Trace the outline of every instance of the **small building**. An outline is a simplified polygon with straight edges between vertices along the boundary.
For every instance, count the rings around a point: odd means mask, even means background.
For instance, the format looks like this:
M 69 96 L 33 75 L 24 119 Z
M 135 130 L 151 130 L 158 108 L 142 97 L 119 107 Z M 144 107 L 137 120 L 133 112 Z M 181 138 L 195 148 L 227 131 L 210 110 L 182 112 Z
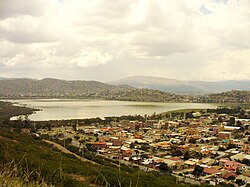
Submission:
M 242 164 L 238 162 L 233 161 L 229 161 L 229 160 L 225 163 L 224 168 L 229 171 L 233 171 L 236 172 L 237 170 L 241 170 L 242 168 Z
M 222 131 L 218 133 L 218 136 L 219 140 L 225 140 L 223 139 L 229 140 L 231 137 L 232 132 L 231 134 L 231 132 L 223 131 Z
M 186 135 L 197 135 L 198 134 L 198 130 L 194 128 L 188 128 L 186 131 Z
M 203 172 L 206 174 L 211 175 L 213 175 L 219 172 L 219 170 L 215 168 L 211 167 L 208 167 L 204 168 Z
M 93 144 L 93 148 L 99 149 L 106 148 L 108 147 L 106 142 L 94 142 Z
M 184 168 L 187 169 L 194 169 L 196 165 L 196 162 L 190 159 L 184 162 Z

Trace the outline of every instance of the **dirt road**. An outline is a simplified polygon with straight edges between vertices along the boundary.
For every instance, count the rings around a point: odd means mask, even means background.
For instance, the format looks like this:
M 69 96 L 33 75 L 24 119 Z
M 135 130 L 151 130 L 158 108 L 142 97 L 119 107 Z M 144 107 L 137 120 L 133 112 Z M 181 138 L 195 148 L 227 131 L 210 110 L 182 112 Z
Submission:
M 59 144 L 56 143 L 48 140 L 41 140 L 53 146 L 59 150 L 60 151 L 66 154 L 68 154 L 72 155 L 80 160 L 85 162 L 89 162 L 96 165 L 100 165 L 99 164 L 95 162 L 82 157 L 68 150 L 64 147 Z

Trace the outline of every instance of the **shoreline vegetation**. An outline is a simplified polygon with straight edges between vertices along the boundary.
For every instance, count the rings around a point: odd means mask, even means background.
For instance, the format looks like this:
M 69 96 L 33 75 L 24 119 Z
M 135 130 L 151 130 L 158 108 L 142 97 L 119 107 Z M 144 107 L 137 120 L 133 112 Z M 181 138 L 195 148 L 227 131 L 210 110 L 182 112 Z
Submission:
M 127 89 L 124 88 L 120 89 L 112 89 L 103 91 L 95 92 L 86 92 L 74 94 L 74 93 L 69 94 L 65 94 L 64 92 L 55 93 L 52 91 L 47 93 L 47 91 L 41 92 L 25 92 L 25 90 L 12 93 L 14 94 L 9 94 L 9 92 L 4 92 L 0 95 L 0 99 L 4 100 L 9 99 L 51 99 L 55 98 L 60 99 L 92 99 L 107 100 L 126 101 L 149 102 L 154 102 L 185 103 L 225 103 L 223 104 L 232 103 L 250 103 L 250 91 L 243 91 L 235 90 L 219 93 L 212 93 L 204 95 L 180 94 L 169 93 L 157 90 L 145 89 Z
M 37 111 L 41 111 L 42 109 L 37 108 L 33 108 L 24 104 L 20 104 L 7 101 L 0 100 L 0 120 L 4 119 L 8 121 L 9 119 L 13 117 L 17 117 L 17 119 L 12 121 L 25 120 L 25 118 L 30 121 L 31 120 L 27 117 Z M 55 123 L 59 122 L 63 122 L 67 123 L 71 122 L 75 123 L 77 122 L 86 121 L 90 122 L 93 121 L 102 122 L 106 123 L 113 119 L 122 119 L 120 120 L 126 119 L 137 120 L 141 120 L 146 116 L 144 115 L 122 115 L 118 116 L 109 116 L 101 118 L 97 116 L 98 117 L 88 118 L 80 118 L 64 119 L 52 120 L 34 121 L 37 123 L 55 122 Z M 171 110 L 166 112 L 162 112 L 157 114 L 153 112 L 152 116 L 156 116 L 159 118 L 164 115 L 168 115 L 172 113 L 180 113 L 197 112 L 201 111 L 206 112 L 207 108 L 202 109 L 202 108 L 191 108 L 187 109 L 183 109 Z M 212 103 L 218 105 L 217 109 L 218 108 L 250 108 L 250 103 Z M 47 98 L 50 99 L 60 99 L 58 98 Z M 14 100 L 16 100 L 12 98 L 8 98 Z M 26 99 L 30 99 L 32 98 L 28 98 Z

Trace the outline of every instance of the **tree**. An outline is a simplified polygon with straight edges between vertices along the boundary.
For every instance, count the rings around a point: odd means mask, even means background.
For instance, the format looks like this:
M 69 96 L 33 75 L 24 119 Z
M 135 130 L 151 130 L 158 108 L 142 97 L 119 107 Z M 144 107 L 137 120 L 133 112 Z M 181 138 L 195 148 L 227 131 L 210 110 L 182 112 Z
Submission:
M 196 165 L 194 171 L 192 172 L 194 176 L 195 175 L 197 177 L 199 177 L 203 172 L 203 168 L 198 165 Z
M 183 145 L 185 145 L 185 143 L 186 142 L 182 141 L 178 144 Z
M 220 146 L 218 149 L 218 151 L 225 151 L 226 149 L 224 147 Z
M 241 179 L 236 179 L 235 183 L 239 185 L 240 186 L 244 185 L 246 183 Z
M 229 121 L 229 125 L 234 125 L 235 123 L 235 118 L 234 117 L 230 117 Z
M 250 166 L 250 161 L 248 159 L 244 159 L 243 158 L 242 163 L 248 166 Z
M 134 149 L 136 144 L 132 142 L 130 145 L 130 148 L 133 149 Z
M 77 124 L 73 124 L 72 127 L 74 131 L 77 131 Z
M 184 160 L 188 160 L 190 157 L 190 155 L 188 151 L 187 150 L 184 154 Z
M 212 156 L 215 158 L 219 156 L 220 156 L 217 152 Z
M 94 134 L 94 135 L 96 138 L 95 142 L 96 140 L 96 142 L 100 140 L 99 139 L 98 134 Z
M 149 146 L 144 144 L 141 145 L 141 150 L 146 151 L 149 149 Z
M 65 146 L 67 146 L 71 144 L 72 142 L 72 138 L 67 138 L 65 139 L 64 140 Z
M 240 118 L 244 118 L 245 116 L 246 111 L 243 109 L 241 109 L 240 112 L 239 116 Z
M 168 166 L 166 163 L 161 163 L 159 167 L 160 170 L 169 174 L 173 173 L 172 172 L 172 171 Z
M 202 153 L 196 152 L 195 157 L 195 158 L 200 159 L 202 159 Z
M 242 127 L 242 122 L 238 120 L 237 122 L 236 120 L 236 126 L 238 127 Z
M 196 140 L 192 138 L 190 140 L 189 138 L 189 143 L 195 144 L 196 142 Z
M 153 154 L 156 154 L 157 152 L 157 148 L 155 147 L 154 146 L 151 150 Z
M 80 137 L 79 135 L 75 135 L 74 137 L 77 141 L 78 139 L 79 141 Z
M 51 131 L 52 127 L 51 123 L 47 122 L 45 125 L 45 128 L 49 131 Z
M 85 139 L 81 139 L 80 141 L 79 139 L 79 143 L 83 145 L 86 141 Z
M 229 180 L 235 180 L 235 176 L 230 176 L 226 179 Z
M 194 117 L 192 113 L 193 112 L 187 112 L 186 114 L 186 118 L 193 118 Z
M 87 142 L 86 146 L 88 150 L 88 151 L 93 152 L 97 150 L 93 147 L 93 145 L 89 143 L 88 144 Z
M 2 124 L 1 123 L 0 121 L 0 125 L 2 125 L 6 126 L 8 128 L 12 127 L 11 126 L 10 119 L 9 118 L 6 118 L 2 119 Z M 1 121 L 1 117 L 0 119 Z
M 178 150 L 175 149 L 173 150 L 172 151 L 171 155 L 174 156 L 182 156 L 183 154 L 180 150 L 176 149 Z
M 236 145 L 230 143 L 228 146 L 228 149 L 236 148 Z

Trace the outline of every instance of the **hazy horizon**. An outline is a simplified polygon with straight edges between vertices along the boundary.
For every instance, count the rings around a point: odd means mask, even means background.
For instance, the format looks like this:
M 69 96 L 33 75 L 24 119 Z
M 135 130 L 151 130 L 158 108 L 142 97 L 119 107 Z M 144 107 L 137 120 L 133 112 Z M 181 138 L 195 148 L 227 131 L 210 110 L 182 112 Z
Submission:
M 43 77 L 39 78 L 31 77 L 0 77 L 0 79 L 1 81 L 1 78 L 8 79 L 29 79 L 36 80 L 51 79 L 55 79 L 69 81 L 94 81 L 101 82 L 105 83 L 110 84 L 113 82 L 122 80 L 126 80 L 131 78 L 135 79 L 134 78 L 142 77 L 147 78 L 158 79 L 166 79 L 180 81 L 191 81 L 211 82 L 215 82 L 232 81 L 242 81 L 242 82 L 246 81 L 246 82 L 250 81 L 250 79 L 236 80 L 197 80 L 199 79 L 193 80 L 184 80 L 172 78 L 165 77 L 147 76 L 135 76 L 137 75 L 133 76 L 124 77 L 112 80 L 105 81 L 101 80 L 93 79 L 76 79 L 78 78 L 69 79 L 54 77 Z
M 180 81 L 193 81 L 210 82 L 215 82 L 232 81 L 250 81 L 250 77 L 249 79 L 221 79 L 217 80 L 209 79 L 211 80 L 204 79 L 206 80 L 198 79 L 180 79 L 172 77 L 166 77 L 152 76 L 134 75 L 135 76 L 120 77 L 112 79 L 113 78 L 105 80 L 104 80 L 100 78 L 73 78 L 75 77 L 69 78 L 64 78 L 60 76 L 56 77 L 51 76 L 51 77 L 31 77 L 20 76 L 12 77 L 5 77 L 1 76 L 0 79 L 2 78 L 9 79 L 29 79 L 40 80 L 49 78 L 50 79 L 54 79 L 70 81 L 94 81 L 106 83 L 110 83 L 116 81 L 125 79 L 129 78 L 140 77 L 160 78 Z
M 250 0 L 182 0 L 178 1 L 166 0 L 129 0 L 125 1 L 85 0 L 11 0 L 13 1 L 4 0 L 0 1 L 0 77 L 15 78 L 30 78 L 41 79 L 46 77 L 68 80 L 94 80 L 104 82 L 108 82 L 134 76 L 146 76 L 167 78 L 187 81 L 192 80 L 205 81 L 250 80 Z

